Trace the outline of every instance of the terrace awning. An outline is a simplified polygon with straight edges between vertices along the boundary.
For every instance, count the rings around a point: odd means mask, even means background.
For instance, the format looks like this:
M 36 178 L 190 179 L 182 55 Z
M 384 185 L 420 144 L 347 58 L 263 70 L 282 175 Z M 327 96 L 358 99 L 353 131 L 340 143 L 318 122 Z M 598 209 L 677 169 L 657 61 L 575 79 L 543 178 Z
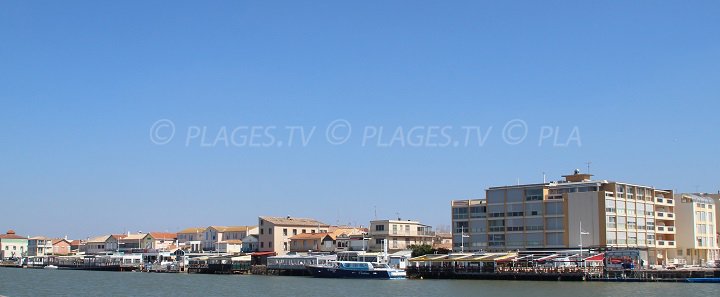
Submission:
M 585 258 L 584 261 L 591 261 L 600 262 L 604 261 L 604 253 L 602 253 L 589 257 Z
M 559 254 L 553 254 L 551 255 L 550 255 L 536 259 L 535 261 L 540 262 L 548 261 L 553 259 L 559 256 Z

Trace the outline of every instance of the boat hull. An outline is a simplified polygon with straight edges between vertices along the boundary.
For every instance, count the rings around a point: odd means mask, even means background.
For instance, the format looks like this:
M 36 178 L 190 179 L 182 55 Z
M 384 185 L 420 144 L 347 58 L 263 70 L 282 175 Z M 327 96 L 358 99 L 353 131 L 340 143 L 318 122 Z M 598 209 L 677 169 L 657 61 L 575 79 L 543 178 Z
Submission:
M 402 279 L 406 278 L 405 272 L 396 270 L 373 270 L 369 271 L 351 270 L 328 267 L 308 266 L 307 269 L 310 274 L 314 277 L 323 278 L 347 278 L 370 279 Z

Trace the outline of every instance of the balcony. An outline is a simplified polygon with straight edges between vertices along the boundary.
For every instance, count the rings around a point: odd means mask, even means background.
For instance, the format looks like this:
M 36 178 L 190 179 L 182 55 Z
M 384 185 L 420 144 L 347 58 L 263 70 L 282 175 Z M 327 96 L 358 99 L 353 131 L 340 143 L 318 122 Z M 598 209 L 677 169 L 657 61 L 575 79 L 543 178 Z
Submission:
M 675 230 L 674 226 L 656 226 L 655 229 L 656 233 L 663 234 L 675 234 Z
M 658 220 L 675 220 L 674 213 L 667 212 L 661 211 L 656 211 L 655 214 L 655 219 Z
M 670 206 L 674 206 L 674 199 L 661 197 L 656 197 L 655 199 L 655 203 L 658 205 Z
M 676 247 L 675 242 L 674 240 L 656 240 L 656 247 L 659 248 L 674 248 Z

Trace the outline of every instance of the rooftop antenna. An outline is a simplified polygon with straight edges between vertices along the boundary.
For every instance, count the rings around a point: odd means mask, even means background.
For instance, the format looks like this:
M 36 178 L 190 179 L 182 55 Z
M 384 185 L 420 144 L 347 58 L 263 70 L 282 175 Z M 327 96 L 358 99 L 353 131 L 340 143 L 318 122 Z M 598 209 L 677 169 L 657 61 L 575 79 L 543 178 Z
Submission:
M 374 206 L 374 220 L 377 220 L 377 206 Z
M 401 220 L 400 215 L 400 213 L 398 212 L 394 213 L 396 214 L 397 220 Z
M 593 162 L 590 161 L 586 162 L 587 168 L 587 174 L 590 174 L 590 166 L 592 163 Z
M 517 184 L 519 187 L 520 183 L 520 179 L 518 176 L 517 180 Z
M 543 183 L 546 183 L 546 174 L 543 170 L 542 174 L 543 176 Z

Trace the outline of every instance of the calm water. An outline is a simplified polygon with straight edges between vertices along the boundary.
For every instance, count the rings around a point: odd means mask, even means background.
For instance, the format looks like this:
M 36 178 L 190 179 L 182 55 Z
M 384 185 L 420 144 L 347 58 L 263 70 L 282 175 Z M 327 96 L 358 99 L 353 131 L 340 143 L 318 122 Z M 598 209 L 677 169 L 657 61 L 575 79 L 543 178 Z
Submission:
M 574 297 L 621 296 L 720 296 L 720 284 L 650 283 L 540 282 L 520 281 L 431 280 L 369 280 L 315 279 L 307 277 L 250 276 L 236 275 L 158 274 L 154 273 L 104 272 L 4 268 L 0 268 L 0 295 L 11 296 L 322 296 L 503 296 L 550 296 L 557 297 L 570 296 Z

